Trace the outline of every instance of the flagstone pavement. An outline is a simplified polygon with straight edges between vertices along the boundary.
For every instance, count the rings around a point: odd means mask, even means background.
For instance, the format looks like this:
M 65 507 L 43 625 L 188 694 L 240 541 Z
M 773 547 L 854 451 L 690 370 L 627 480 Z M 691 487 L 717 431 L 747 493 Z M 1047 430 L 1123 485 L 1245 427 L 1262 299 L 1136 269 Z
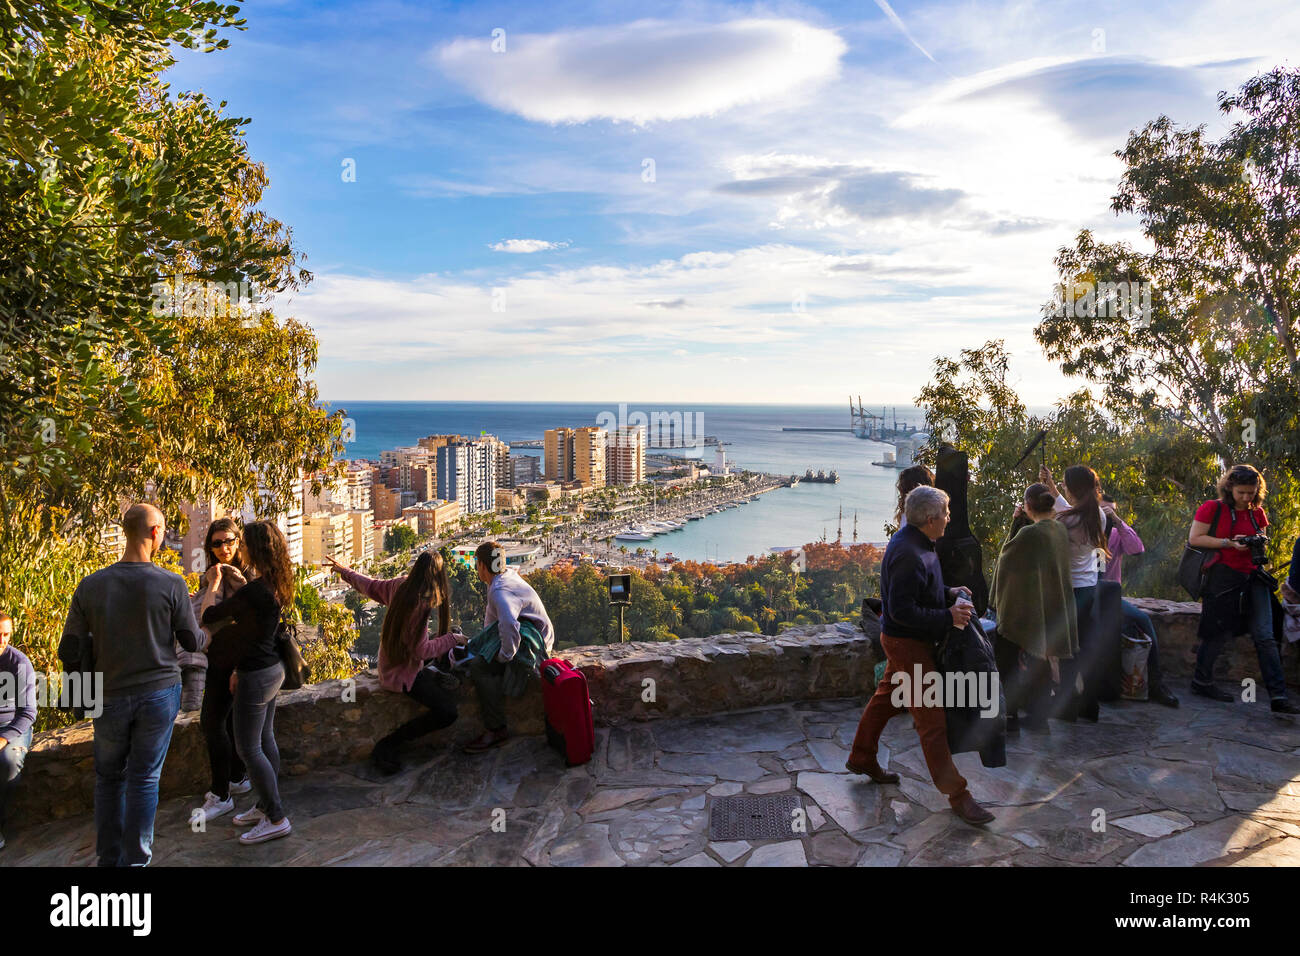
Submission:
M 187 820 L 195 798 L 165 800 L 158 810 L 154 865 L 294 865 L 783 866 L 1294 865 L 1300 863 L 1300 725 L 1272 717 L 1266 703 L 1219 704 L 1186 695 L 1179 711 L 1142 703 L 1104 704 L 1100 723 L 1052 723 L 1050 736 L 1026 733 L 1009 741 L 1007 767 L 987 771 L 973 753 L 955 758 L 976 797 L 998 816 L 986 829 L 959 822 L 930 782 L 909 717 L 894 718 L 884 736 L 881 759 L 902 776 L 901 784 L 877 786 L 843 767 L 864 700 L 813 701 L 707 717 L 672 719 L 598 731 L 598 751 L 590 764 L 568 770 L 540 738 L 519 738 L 476 758 L 438 747 L 436 737 L 408 751 L 404 771 L 384 778 L 364 763 L 284 779 L 283 798 L 294 827 L 290 837 L 258 846 L 241 847 L 228 814 L 195 833 Z M 719 796 L 792 791 L 804 810 L 805 832 L 785 841 L 709 842 L 709 806 Z M 93 822 L 88 815 L 13 832 L 0 865 L 87 865 L 93 862 Z

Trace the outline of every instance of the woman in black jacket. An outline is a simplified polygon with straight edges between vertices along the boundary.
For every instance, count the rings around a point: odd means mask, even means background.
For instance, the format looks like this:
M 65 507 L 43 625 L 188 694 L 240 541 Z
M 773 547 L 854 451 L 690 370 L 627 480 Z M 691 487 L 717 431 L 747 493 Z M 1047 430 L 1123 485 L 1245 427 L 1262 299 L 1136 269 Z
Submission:
M 202 805 L 191 813 L 208 822 L 234 809 L 233 796 L 249 792 L 252 783 L 247 779 L 245 767 L 235 749 L 233 722 L 233 696 L 230 690 L 231 668 L 214 668 L 204 652 L 189 653 L 178 650 L 183 669 L 187 658 L 205 670 L 197 672 L 206 679 L 198 691 L 201 697 L 200 725 L 208 751 L 211 774 L 211 785 Z M 212 522 L 205 535 L 204 550 L 207 565 L 199 589 L 190 599 L 196 620 L 201 620 L 206 609 L 230 598 L 247 583 L 244 559 L 240 552 L 242 538 L 239 526 L 233 519 L 226 517 Z M 204 628 L 202 640 L 210 643 L 211 637 Z
M 276 696 L 285 676 L 277 640 L 285 611 L 293 607 L 294 577 L 285 536 L 274 523 L 264 521 L 248 525 L 243 531 L 250 581 L 227 601 L 206 610 L 201 623 L 214 634 L 209 656 L 214 666 L 234 665 L 230 688 L 234 694 L 234 741 L 260 799 L 255 806 L 233 818 L 235 825 L 253 827 L 239 838 L 245 846 L 279 838 L 291 833 L 291 824 L 282 807 L 278 790 L 279 754 L 273 731 Z

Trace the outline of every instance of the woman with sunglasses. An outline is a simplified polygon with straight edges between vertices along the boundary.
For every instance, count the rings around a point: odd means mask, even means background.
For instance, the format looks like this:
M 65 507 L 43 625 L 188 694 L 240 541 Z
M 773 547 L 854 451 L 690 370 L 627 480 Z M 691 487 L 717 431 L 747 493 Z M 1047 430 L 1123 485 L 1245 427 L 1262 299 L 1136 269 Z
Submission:
M 275 523 L 265 520 L 252 523 L 244 529 L 244 546 L 250 581 L 226 601 L 206 609 L 201 623 L 213 632 L 212 660 L 233 662 L 235 672 L 229 682 L 234 695 L 234 724 L 236 749 L 247 766 L 258 800 L 254 806 L 232 818 L 234 825 L 252 827 L 239 838 L 241 845 L 251 845 L 288 836 L 293 831 L 281 801 L 278 783 L 280 755 L 273 729 L 278 692 L 286 677 L 279 647 L 280 632 L 293 610 L 295 583 L 286 537 Z
M 200 725 L 207 747 L 211 772 L 211 784 L 201 807 L 192 812 L 192 817 L 200 814 L 206 822 L 234 809 L 233 796 L 251 790 L 244 764 L 234 749 L 233 698 L 229 685 L 233 667 L 227 664 L 215 665 L 201 651 L 191 657 L 200 659 L 207 670 L 206 687 L 202 689 Z M 199 590 L 190 598 L 196 621 L 200 621 L 207 608 L 226 600 L 247 583 L 247 568 L 240 553 L 242 541 L 239 525 L 232 518 L 221 518 L 211 523 L 206 533 L 204 547 L 206 566 Z M 200 627 L 204 651 L 211 645 L 211 635 L 206 628 Z

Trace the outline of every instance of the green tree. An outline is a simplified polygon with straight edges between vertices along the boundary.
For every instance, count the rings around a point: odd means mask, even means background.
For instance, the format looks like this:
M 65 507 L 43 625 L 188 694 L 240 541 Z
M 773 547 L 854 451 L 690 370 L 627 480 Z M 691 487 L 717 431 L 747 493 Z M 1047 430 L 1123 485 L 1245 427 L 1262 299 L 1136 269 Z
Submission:
M 236 6 L 191 0 L 140 4 L 87 0 L 53 4 L 19 1 L 0 6 L 0 138 L 7 161 L 0 166 L 0 407 L 0 600 L 17 617 L 23 646 L 41 671 L 54 669 L 58 630 L 74 580 L 104 562 L 98 548 L 101 529 L 119 519 L 122 501 L 153 498 L 177 527 L 181 502 L 209 496 L 235 504 L 251 499 L 263 515 L 286 510 L 297 475 L 333 467 L 342 421 L 316 407 L 316 341 L 305 325 L 273 315 L 262 303 L 309 280 L 286 227 L 257 208 L 267 181 L 264 168 L 249 157 L 240 120 L 198 93 L 172 93 L 162 80 L 177 47 L 214 52 L 227 45 L 219 30 L 242 27 Z
M 392 525 L 385 531 L 384 540 L 384 550 L 389 553 L 396 553 L 409 551 L 415 547 L 418 539 L 414 530 L 407 524 L 401 523 Z

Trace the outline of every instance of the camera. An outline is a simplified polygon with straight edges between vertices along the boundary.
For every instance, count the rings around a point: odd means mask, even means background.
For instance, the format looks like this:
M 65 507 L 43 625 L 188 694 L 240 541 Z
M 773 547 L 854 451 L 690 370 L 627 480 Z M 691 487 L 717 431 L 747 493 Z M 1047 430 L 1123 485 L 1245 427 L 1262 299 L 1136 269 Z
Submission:
M 1269 562 L 1267 551 L 1267 537 L 1264 533 L 1240 537 L 1240 542 L 1248 547 L 1250 551 L 1252 562 L 1259 567 L 1266 566 Z

